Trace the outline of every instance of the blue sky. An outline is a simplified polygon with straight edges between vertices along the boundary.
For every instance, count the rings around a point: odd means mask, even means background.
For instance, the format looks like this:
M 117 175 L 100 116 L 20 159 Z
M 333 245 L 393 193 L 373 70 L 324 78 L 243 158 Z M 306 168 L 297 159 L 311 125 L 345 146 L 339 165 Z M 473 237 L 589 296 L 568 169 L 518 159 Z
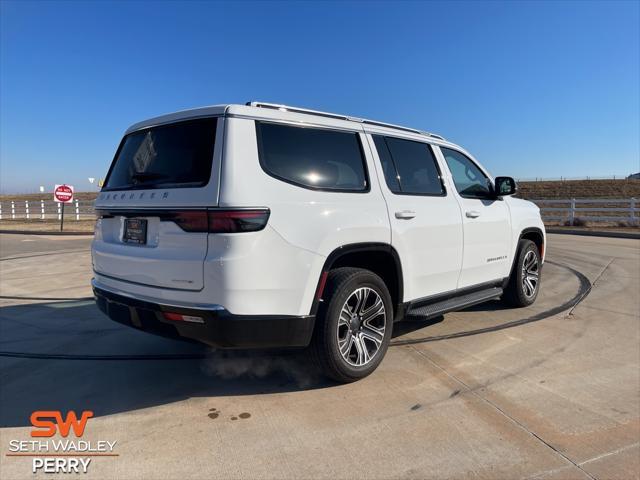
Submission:
M 640 170 L 640 3 L 635 1 L 581 2 L 335 2 L 219 3 L 197 2 L 21 2 L 0 1 L 0 191 L 35 191 L 39 186 L 65 182 L 75 184 L 77 190 L 89 190 L 87 178 L 104 176 L 124 129 L 138 120 L 175 110 L 211 104 L 263 100 L 361 116 L 434 131 L 467 148 L 495 174 L 529 177 L 624 175 Z

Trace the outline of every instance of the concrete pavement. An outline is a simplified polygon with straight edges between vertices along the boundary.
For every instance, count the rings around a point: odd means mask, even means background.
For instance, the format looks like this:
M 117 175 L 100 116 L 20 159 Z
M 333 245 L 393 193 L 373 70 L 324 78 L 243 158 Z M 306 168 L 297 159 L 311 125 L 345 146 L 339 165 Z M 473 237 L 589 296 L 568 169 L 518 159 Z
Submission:
M 393 344 L 379 369 L 367 379 L 350 385 L 335 385 L 317 376 L 300 353 L 213 353 L 202 347 L 155 337 L 113 323 L 100 314 L 91 301 L 89 239 L 39 239 L 2 235 L 0 241 L 0 351 L 21 354 L 0 358 L 0 475 L 3 479 L 31 477 L 31 458 L 6 457 L 10 439 L 30 440 L 29 416 L 33 410 L 94 410 L 83 439 L 116 441 L 116 457 L 92 458 L 89 478 L 516 478 L 638 478 L 640 470 L 640 240 L 550 235 L 541 294 L 534 306 L 524 309 L 505 309 L 497 302 L 450 314 L 429 323 L 398 323 Z

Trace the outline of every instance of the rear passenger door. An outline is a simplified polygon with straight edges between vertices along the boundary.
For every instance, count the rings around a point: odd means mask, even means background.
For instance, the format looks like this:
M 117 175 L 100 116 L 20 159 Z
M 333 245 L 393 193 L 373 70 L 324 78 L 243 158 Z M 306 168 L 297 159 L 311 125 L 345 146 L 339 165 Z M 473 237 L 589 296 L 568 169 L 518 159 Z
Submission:
M 447 192 L 441 173 L 441 168 L 436 159 L 431 145 L 421 141 L 384 134 L 374 134 L 368 136 L 371 145 L 379 160 L 376 164 L 381 185 L 388 209 L 392 233 L 392 244 L 401 258 L 404 280 L 404 301 L 415 300 L 456 289 L 462 259 L 463 235 L 460 207 L 456 199 Z

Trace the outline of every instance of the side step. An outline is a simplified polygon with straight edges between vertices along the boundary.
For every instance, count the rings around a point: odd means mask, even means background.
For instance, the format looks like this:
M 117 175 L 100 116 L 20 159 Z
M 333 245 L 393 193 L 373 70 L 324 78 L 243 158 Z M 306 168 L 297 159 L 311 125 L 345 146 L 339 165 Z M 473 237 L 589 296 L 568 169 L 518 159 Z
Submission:
M 503 289 L 499 287 L 494 287 L 452 297 L 421 306 L 416 306 L 409 309 L 405 316 L 405 320 L 425 320 L 445 313 L 451 311 L 458 310 L 490 300 L 498 298 L 503 294 Z

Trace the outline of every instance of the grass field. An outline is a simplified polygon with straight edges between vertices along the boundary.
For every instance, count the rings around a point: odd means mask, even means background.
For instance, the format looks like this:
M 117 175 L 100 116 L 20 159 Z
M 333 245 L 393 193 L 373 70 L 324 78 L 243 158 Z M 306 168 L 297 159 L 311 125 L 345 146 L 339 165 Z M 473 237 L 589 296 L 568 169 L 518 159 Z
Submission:
M 31 220 L 19 219 L 13 220 L 3 218 L 0 222 L 0 231 L 23 231 L 46 232 L 60 232 L 60 221 L 56 219 L 46 220 L 35 219 Z M 89 233 L 94 231 L 95 220 L 72 220 L 65 217 L 65 221 L 63 227 L 63 232 L 68 232 Z
M 53 201 L 53 193 L 35 193 L 33 194 L 6 194 L 0 195 L 0 202 L 8 202 L 12 201 L 17 202 L 24 202 L 25 200 L 31 202 L 39 202 L 44 199 L 47 203 Z M 74 199 L 82 201 L 89 201 L 94 202 L 99 192 L 74 192 Z
M 522 182 L 518 183 L 518 196 L 527 199 L 547 199 L 560 198 L 564 199 L 577 198 L 609 198 L 624 199 L 633 197 L 640 199 L 640 180 L 613 180 L 579 180 L 557 181 L 542 181 Z

